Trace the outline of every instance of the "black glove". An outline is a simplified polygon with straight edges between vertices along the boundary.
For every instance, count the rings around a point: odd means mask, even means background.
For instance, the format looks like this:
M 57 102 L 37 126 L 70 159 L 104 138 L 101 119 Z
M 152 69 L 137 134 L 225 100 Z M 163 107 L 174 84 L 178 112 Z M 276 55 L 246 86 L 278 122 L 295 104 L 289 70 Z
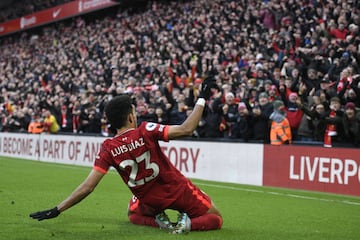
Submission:
M 57 217 L 60 213 L 60 212 L 57 207 L 55 207 L 53 208 L 48 210 L 40 211 L 28 215 L 34 219 L 38 219 L 36 220 L 41 221 L 45 219 L 49 219 Z
M 211 89 L 215 89 L 214 88 L 219 90 L 219 88 L 214 77 L 212 76 L 208 76 L 210 77 L 205 78 L 203 82 L 202 83 L 201 92 L 200 90 L 199 98 L 204 98 L 205 100 L 209 100 L 209 99 L 213 93 L 212 93 Z

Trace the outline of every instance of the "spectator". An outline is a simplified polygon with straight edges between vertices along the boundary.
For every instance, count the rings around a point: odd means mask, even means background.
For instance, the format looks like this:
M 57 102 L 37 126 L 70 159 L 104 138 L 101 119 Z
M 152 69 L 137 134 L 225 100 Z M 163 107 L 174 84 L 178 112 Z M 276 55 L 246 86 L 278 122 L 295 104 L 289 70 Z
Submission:
M 80 131 L 81 124 L 80 123 L 81 108 L 81 104 L 79 100 L 75 98 L 75 99 L 72 100 L 74 101 L 71 106 L 72 122 L 72 127 L 73 133 L 79 133 Z
M 253 140 L 258 141 L 265 143 L 270 143 L 270 127 L 269 118 L 271 114 L 273 111 L 273 106 L 271 102 L 270 103 L 269 98 L 266 92 L 263 92 L 259 94 L 258 99 L 258 105 L 252 108 L 252 112 L 250 114 L 250 121 L 252 133 L 251 135 Z
M 67 106 L 63 105 L 62 107 L 61 105 L 61 113 L 60 130 L 58 131 L 65 132 L 72 132 L 72 125 L 73 127 L 72 121 L 72 117 L 68 110 Z
M 326 118 L 328 112 L 326 110 L 324 104 L 320 103 L 319 103 L 315 105 L 315 113 L 313 117 L 312 118 L 311 125 L 314 132 L 314 140 L 322 142 L 324 138 L 326 130 L 326 126 L 327 126 L 325 118 Z
M 330 35 L 335 38 L 341 40 L 345 40 L 347 35 L 348 35 L 349 31 L 349 30 L 345 28 L 345 24 L 343 22 L 339 22 L 337 27 L 336 24 L 330 31 Z
M 339 92 L 338 97 L 343 98 L 345 102 L 353 102 L 357 108 L 360 108 L 360 88 L 358 87 L 359 85 L 360 75 L 355 75 L 351 77 L 349 77 L 349 80 L 344 81 L 344 85 L 342 89 Z
M 330 99 L 330 111 L 326 118 L 325 119 L 327 126 L 326 124 L 326 129 L 324 137 L 324 146 L 327 147 L 332 147 L 334 143 L 338 145 L 339 144 L 341 144 L 344 139 L 344 130 L 342 122 L 343 114 L 344 113 L 341 108 L 341 103 L 339 98 L 338 97 L 334 97 Z
M 3 129 L 4 131 L 13 132 L 27 132 L 29 122 L 25 116 L 25 115 L 22 110 L 16 109 L 15 109 L 13 113 L 14 114 L 9 115 L 4 121 Z
M 313 67 L 309 67 L 307 71 L 306 70 L 306 75 L 303 79 L 303 81 L 306 86 L 307 91 L 306 94 L 307 96 L 309 93 L 309 91 L 313 90 L 311 89 L 319 90 L 320 88 L 320 84 L 321 80 L 318 76 L 318 71 Z
M 97 111 L 95 106 L 91 106 L 83 112 L 85 113 L 81 119 L 81 131 L 83 131 L 83 133 L 94 134 L 100 134 L 101 132 L 101 121 L 102 115 Z
M 43 132 L 44 131 L 44 127 L 43 120 L 38 114 L 34 114 L 34 115 L 28 127 L 28 133 L 39 134 Z
M 298 103 L 299 97 L 297 93 L 290 93 L 288 97 L 284 99 L 284 100 L 286 107 L 286 116 L 289 122 L 291 128 L 292 136 L 292 140 L 299 140 L 298 137 L 298 129 L 300 125 L 303 115 L 303 111 L 299 108 Z
M 286 117 L 286 112 L 284 103 L 280 100 L 277 100 L 273 102 L 274 109 L 273 113 L 269 117 L 272 122 L 271 121 L 270 140 L 270 144 L 273 145 L 291 144 L 292 142 L 292 138 L 290 125 L 288 120 Z
M 168 120 L 166 114 L 165 115 L 163 108 L 161 106 L 157 106 L 155 110 L 156 120 L 155 122 L 163 124 L 167 124 Z
M 268 93 L 268 96 L 269 102 L 272 102 L 276 100 L 281 100 L 280 94 L 276 86 L 277 85 L 271 85 L 267 93 Z
M 43 114 L 44 122 L 43 121 L 44 127 L 44 132 L 50 133 L 53 134 L 59 133 L 58 132 L 60 128 L 58 123 L 55 117 L 49 110 L 45 110 Z
M 237 108 L 238 114 L 234 115 L 236 116 L 236 121 L 233 123 L 231 131 L 231 138 L 239 139 L 243 141 L 248 142 L 251 136 L 252 131 L 249 114 L 249 110 L 244 102 L 240 102 Z
M 264 25 L 267 29 L 277 29 L 275 16 L 271 9 L 269 5 L 269 3 L 264 2 L 263 7 L 260 11 L 259 14 L 260 19 Z
M 145 116 L 146 121 L 153 122 L 157 122 L 158 118 L 155 112 L 155 105 L 153 104 L 149 104 L 147 107 L 147 112 Z
M 301 111 L 305 113 L 302 117 L 299 125 L 297 133 L 298 135 L 298 140 L 299 140 L 303 142 L 307 142 L 314 141 L 314 129 L 312 124 L 312 120 L 314 116 L 313 111 L 315 107 L 315 104 L 312 97 L 310 96 L 307 98 L 310 100 L 306 101 L 309 103 L 307 105 L 311 107 L 309 108 L 304 105 L 304 104 L 299 97 L 297 100 L 297 104 Z
M 222 92 L 219 90 L 215 90 L 214 97 L 209 101 L 208 106 L 205 110 L 207 111 L 204 113 L 202 126 L 199 126 L 199 131 L 200 136 L 208 138 L 220 138 L 223 136 L 219 128 L 221 123 L 222 117 L 222 108 L 221 110 L 222 100 L 221 101 Z
M 222 112 L 223 116 L 222 121 L 220 125 L 220 129 L 223 133 L 223 137 L 228 138 L 232 138 L 233 128 L 237 120 L 238 116 L 238 106 L 236 102 L 234 100 L 235 96 L 232 92 L 228 92 L 227 94 L 226 92 L 225 101 L 223 105 L 222 103 Z
M 345 113 L 343 116 L 342 120 L 342 124 L 344 128 L 344 140 L 349 144 L 354 146 L 355 147 L 359 147 L 360 145 L 360 114 L 356 109 L 355 103 L 349 102 L 345 105 Z
M 336 93 L 335 86 L 334 82 L 332 82 L 325 76 L 320 82 L 320 88 L 317 90 L 316 90 L 315 94 L 320 95 L 320 94 L 324 94 L 326 100 L 330 100 L 333 97 L 337 95 Z M 310 93 L 309 94 L 310 96 Z
M 177 94 L 173 94 L 171 103 L 172 102 L 173 103 L 172 107 L 169 112 L 169 123 L 172 124 L 181 124 L 186 118 L 186 111 L 188 107 L 185 102 L 185 95 L 178 90 L 180 89 L 175 89 L 174 93 L 177 92 L 179 92 Z

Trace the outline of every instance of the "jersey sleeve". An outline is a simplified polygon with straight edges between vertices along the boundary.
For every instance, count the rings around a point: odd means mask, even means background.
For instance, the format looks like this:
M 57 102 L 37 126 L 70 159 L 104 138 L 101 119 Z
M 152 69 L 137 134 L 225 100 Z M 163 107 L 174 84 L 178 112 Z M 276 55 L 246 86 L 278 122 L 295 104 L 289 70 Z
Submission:
M 96 156 L 95 161 L 93 167 L 93 169 L 100 172 L 104 174 L 106 174 L 111 166 L 111 158 L 110 154 L 106 149 L 106 140 L 102 145 L 100 149 L 100 150 Z
M 152 139 L 155 140 L 169 141 L 169 139 L 168 134 L 170 125 L 166 125 L 150 122 L 143 122 L 140 127 L 144 133 Z

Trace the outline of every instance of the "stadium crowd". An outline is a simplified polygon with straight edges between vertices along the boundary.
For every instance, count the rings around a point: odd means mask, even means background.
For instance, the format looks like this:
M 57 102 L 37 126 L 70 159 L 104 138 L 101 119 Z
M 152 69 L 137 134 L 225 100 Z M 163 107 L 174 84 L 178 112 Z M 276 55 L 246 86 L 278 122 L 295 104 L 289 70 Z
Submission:
M 249 1 L 211 0 L 185 1 L 149 1 L 146 7 L 141 10 L 120 7 L 115 11 L 89 18 L 80 16 L 64 22 L 42 27 L 41 31 L 32 30 L 0 38 L 1 131 L 18 132 L 27 132 L 30 123 L 37 122 L 41 132 L 55 132 L 110 135 L 111 131 L 104 116 L 104 105 L 113 97 L 120 94 L 132 95 L 138 114 L 138 121 L 150 121 L 172 124 L 180 124 L 191 111 L 199 92 L 199 86 L 205 77 L 212 76 L 216 78 L 218 85 L 194 136 L 200 138 L 270 143 L 270 116 L 280 108 L 289 122 L 292 138 L 290 142 L 323 142 L 326 137 L 331 137 L 333 143 L 346 143 L 352 146 L 360 147 L 360 33 L 360 7 L 358 2 L 349 0 Z

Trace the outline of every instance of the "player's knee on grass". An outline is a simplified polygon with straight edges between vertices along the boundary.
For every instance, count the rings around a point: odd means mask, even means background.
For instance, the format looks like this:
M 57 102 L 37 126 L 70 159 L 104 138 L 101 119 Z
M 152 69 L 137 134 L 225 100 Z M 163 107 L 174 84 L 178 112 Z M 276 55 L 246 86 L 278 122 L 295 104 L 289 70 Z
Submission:
M 138 218 L 134 212 L 128 211 L 128 217 L 129 221 L 133 224 L 139 224 L 137 222 Z
M 208 217 L 211 223 L 209 227 L 209 229 L 214 229 L 212 230 L 220 229 L 222 228 L 223 220 L 221 216 L 214 214 L 209 214 L 209 216 Z
M 222 217 L 216 214 L 210 213 L 194 218 L 191 219 L 191 230 L 196 231 L 216 230 L 221 229 L 222 227 L 223 221 Z
M 221 229 L 222 228 L 223 220 L 221 216 L 217 215 L 217 228 L 215 229 Z

